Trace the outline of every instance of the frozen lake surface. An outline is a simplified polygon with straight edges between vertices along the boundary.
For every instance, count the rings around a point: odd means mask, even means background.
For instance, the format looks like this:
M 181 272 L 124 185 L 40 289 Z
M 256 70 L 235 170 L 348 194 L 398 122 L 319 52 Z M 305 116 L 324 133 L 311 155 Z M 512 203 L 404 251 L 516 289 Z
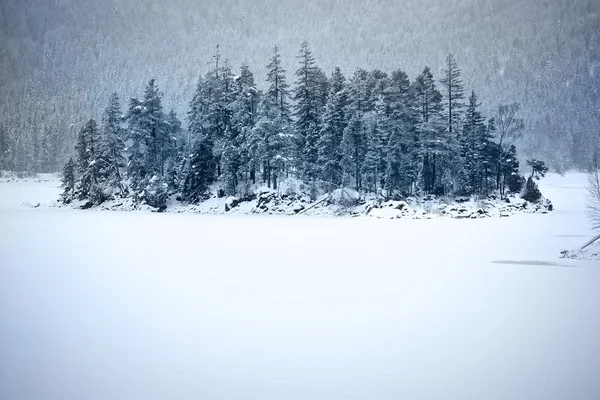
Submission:
M 380 220 L 367 218 L 232 216 L 109 212 L 23 207 L 22 203 L 50 202 L 58 192 L 52 182 L 0 183 L 0 398 L 6 400 L 45 399 L 485 399 L 600 399 L 600 266 L 597 261 L 560 260 L 560 251 L 579 247 L 593 236 L 584 215 L 585 175 L 571 174 L 564 177 L 553 175 L 541 182 L 542 193 L 553 201 L 556 210 L 549 214 L 520 214 L 512 217 L 469 220 Z

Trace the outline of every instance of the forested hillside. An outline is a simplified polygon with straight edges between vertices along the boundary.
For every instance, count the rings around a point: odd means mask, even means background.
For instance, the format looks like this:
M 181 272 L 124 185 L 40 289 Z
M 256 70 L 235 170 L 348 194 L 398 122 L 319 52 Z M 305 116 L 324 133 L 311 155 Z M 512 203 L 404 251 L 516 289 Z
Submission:
M 295 72 L 297 50 L 304 39 L 310 43 L 319 67 L 329 76 L 337 65 L 347 77 L 359 67 L 369 70 L 379 68 L 388 74 L 400 68 L 413 80 L 428 65 L 436 79 L 441 76 L 447 53 L 454 53 L 464 73 L 465 90 L 477 89 L 485 115 L 495 116 L 498 105 L 518 102 L 527 127 L 523 141 L 523 155 L 546 159 L 553 168 L 586 167 L 592 150 L 598 141 L 600 69 L 600 3 L 596 0 L 552 0 L 542 1 L 506 0 L 413 0 L 400 2 L 380 0 L 237 1 L 147 0 L 5 0 L 0 3 L 0 137 L 3 169 L 57 170 L 69 154 L 78 132 L 90 116 L 98 118 L 112 91 L 124 98 L 142 91 L 149 78 L 156 78 L 164 94 L 165 107 L 185 116 L 199 75 L 208 72 L 216 43 L 231 65 L 247 64 L 256 75 L 257 88 L 265 90 L 266 62 L 274 45 L 278 45 L 284 69 Z

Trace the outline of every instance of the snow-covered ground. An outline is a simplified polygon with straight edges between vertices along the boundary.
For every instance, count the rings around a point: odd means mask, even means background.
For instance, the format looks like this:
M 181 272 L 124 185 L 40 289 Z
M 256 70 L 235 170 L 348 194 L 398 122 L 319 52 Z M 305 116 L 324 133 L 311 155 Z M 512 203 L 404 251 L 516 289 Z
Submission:
M 510 218 L 406 220 L 358 218 L 171 214 L 86 211 L 42 207 L 58 194 L 52 182 L 2 182 L 0 190 L 0 399 L 472 399 L 600 399 L 600 262 L 559 258 L 561 250 L 577 248 L 593 237 L 584 215 L 584 174 L 570 174 L 565 177 L 554 175 L 541 181 L 540 188 L 556 207 L 550 214 L 517 214 Z M 22 207 L 24 202 L 41 208 Z

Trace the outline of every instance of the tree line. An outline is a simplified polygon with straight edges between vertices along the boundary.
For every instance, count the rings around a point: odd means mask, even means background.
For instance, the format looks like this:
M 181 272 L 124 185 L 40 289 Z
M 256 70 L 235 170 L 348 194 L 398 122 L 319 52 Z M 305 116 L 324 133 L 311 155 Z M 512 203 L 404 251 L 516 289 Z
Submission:
M 111 96 L 100 125 L 92 119 L 79 132 L 74 156 L 65 165 L 63 183 L 65 201 L 89 199 L 94 205 L 116 196 L 127 197 L 161 208 L 170 194 L 176 194 L 182 202 L 196 202 L 205 198 L 212 183 L 219 182 L 221 195 L 244 195 L 259 183 L 276 190 L 282 179 L 291 177 L 302 181 L 311 195 L 341 187 L 388 196 L 435 195 L 486 196 L 493 192 L 520 191 L 526 181 L 519 173 L 515 142 L 523 135 L 524 123 L 519 116 L 519 104 L 500 105 L 496 116 L 486 118 L 480 111 L 480 99 L 474 90 L 466 93 L 461 77 L 461 70 L 454 56 L 449 54 L 440 78 L 436 80 L 427 66 L 412 82 L 404 71 L 356 70 L 348 79 L 338 67 L 328 76 L 317 64 L 308 43 L 304 42 L 299 51 L 293 85 L 289 85 L 278 48 L 274 48 L 267 67 L 266 90 L 259 90 L 252 72 L 244 64 L 237 76 L 217 48 L 211 60 L 211 70 L 199 79 L 188 110 L 186 130 L 174 111 L 164 111 L 161 94 L 154 79 L 150 80 L 141 99 L 131 98 L 123 114 L 117 93 Z

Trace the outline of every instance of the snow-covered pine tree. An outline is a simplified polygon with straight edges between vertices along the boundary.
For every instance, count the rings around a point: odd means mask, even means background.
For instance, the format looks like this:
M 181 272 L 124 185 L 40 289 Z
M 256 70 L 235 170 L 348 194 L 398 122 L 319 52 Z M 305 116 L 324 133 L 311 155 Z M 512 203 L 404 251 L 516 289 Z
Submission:
M 461 78 L 461 71 L 453 54 L 449 54 L 446 59 L 445 68 L 443 71 L 440 83 L 444 89 L 445 99 L 444 115 L 446 120 L 446 135 L 442 136 L 440 144 L 441 151 L 438 154 L 438 160 L 442 170 L 441 181 L 435 193 L 440 194 L 455 190 L 456 179 L 461 173 L 460 146 L 458 140 L 463 113 L 464 103 L 464 90 Z
M 171 110 L 167 116 L 166 122 L 167 124 L 169 145 L 165 150 L 165 181 L 171 189 L 177 190 L 180 186 L 181 181 L 180 168 L 184 159 L 184 154 L 190 150 L 186 150 L 187 142 L 184 132 L 182 128 L 182 123 L 179 119 L 175 111 Z
M 290 168 L 294 158 L 296 144 L 292 132 L 291 110 L 289 104 L 289 86 L 286 81 L 285 71 L 281 65 L 281 59 L 276 45 L 273 51 L 273 55 L 267 67 L 267 81 L 269 86 L 263 98 L 259 112 L 260 116 L 253 134 L 256 151 L 256 155 L 263 167 L 263 178 L 270 187 L 273 180 L 273 188 L 277 187 L 278 176 L 282 175 L 286 169 Z
M 361 168 L 363 166 L 367 149 L 367 136 L 366 129 L 363 122 L 363 115 L 360 111 L 352 110 L 350 113 L 350 119 L 343 133 L 342 149 L 344 169 L 346 173 L 354 178 L 354 185 L 357 191 L 362 189 Z
M 384 179 L 387 159 L 386 154 L 390 133 L 390 125 L 388 116 L 386 114 L 386 103 L 381 95 L 375 106 L 375 110 L 365 113 L 363 119 L 367 132 L 367 148 L 364 162 L 362 166 L 362 172 L 365 176 L 365 180 L 376 194 L 378 190 L 384 183 Z
M 295 121 L 295 130 L 297 146 L 297 160 L 298 168 L 304 178 L 311 182 L 314 186 L 318 173 L 318 142 L 320 126 L 319 121 L 319 99 L 317 98 L 318 92 L 316 89 L 318 85 L 318 69 L 311 51 L 306 41 L 302 43 L 299 55 L 297 57 L 300 65 L 296 73 L 296 85 L 294 89 L 294 95 L 295 107 L 294 111 Z
M 63 191 L 61 195 L 61 199 L 65 204 L 69 204 L 73 200 L 75 187 L 75 166 L 72 158 L 69 158 L 65 165 L 64 165 L 61 183 L 61 187 Z
M 209 95 L 212 82 L 210 76 L 205 79 L 199 78 L 195 93 L 190 105 L 190 110 L 188 114 L 188 141 L 192 145 L 186 145 L 186 151 L 180 172 L 181 180 L 181 199 L 187 202 L 197 202 L 203 197 L 210 185 L 215 181 L 216 165 L 214 146 L 212 138 L 215 133 L 216 125 L 215 120 L 210 120 L 216 116 L 211 113 L 211 107 Z
M 274 46 L 272 58 L 267 66 L 267 76 L 266 80 L 269 86 L 265 95 L 265 99 L 272 104 L 273 108 L 277 108 L 282 116 L 285 118 L 290 118 L 291 114 L 289 104 L 290 93 L 289 92 L 289 86 L 286 80 L 285 71 L 282 66 L 281 57 L 277 46 Z
M 128 151 L 127 175 L 130 181 L 131 186 L 134 191 L 134 198 L 137 198 L 139 192 L 144 188 L 146 179 L 149 169 L 147 162 L 149 158 L 149 147 L 146 132 L 144 128 L 143 122 L 145 118 L 146 110 L 142 103 L 136 98 L 131 98 L 125 118 L 125 122 L 127 130 L 126 135 L 127 140 L 126 143 Z
M 110 97 L 102 119 L 102 128 L 98 146 L 98 155 L 97 159 L 98 167 L 98 182 L 101 190 L 107 198 L 112 196 L 116 192 L 122 196 L 125 194 L 124 173 L 126 161 L 124 154 L 125 145 L 123 139 L 124 133 L 121 125 L 122 121 L 122 116 L 120 102 L 117 93 L 113 93 Z
M 422 189 L 427 193 L 434 192 L 439 182 L 440 171 L 439 156 L 445 150 L 441 117 L 442 105 L 442 98 L 441 93 L 437 90 L 433 76 L 429 68 L 425 67 L 423 71 L 416 79 L 413 85 L 413 91 L 416 99 L 417 115 L 417 129 L 419 140 L 421 147 L 422 169 L 421 180 Z
M 145 89 L 140 123 L 148 148 L 146 163 L 150 179 L 154 175 L 163 176 L 166 156 L 170 151 L 171 142 L 168 136 L 168 127 L 165 121 L 165 117 L 162 105 L 162 94 L 155 83 L 155 79 L 151 79 Z
M 239 76 L 234 79 L 235 91 L 232 102 L 229 105 L 231 116 L 231 122 L 230 133 L 226 134 L 228 140 L 223 156 L 224 179 L 230 181 L 225 185 L 231 191 L 235 193 L 238 182 L 238 176 L 242 176 L 247 183 L 248 175 L 257 166 L 252 158 L 251 146 L 252 140 L 252 129 L 255 123 L 260 96 L 260 94 L 255 84 L 254 77 L 248 66 L 243 65 Z
M 78 158 L 77 162 L 78 176 L 78 181 L 76 187 L 77 194 L 80 200 L 89 200 L 93 203 L 101 203 L 104 199 L 102 193 L 98 188 L 98 183 L 97 179 L 98 173 L 97 153 L 98 137 L 99 136 L 97 123 L 94 119 L 90 119 L 82 128 L 79 133 L 76 148 Z
M 484 118 L 479 110 L 478 96 L 472 91 L 465 114 L 465 118 L 461 134 L 459 137 L 461 152 L 460 156 L 462 170 L 459 176 L 460 191 L 465 194 L 482 193 L 484 176 L 484 164 L 485 158 L 484 151 L 486 148 L 488 139 L 487 135 L 488 131 L 485 125 Z
M 339 67 L 336 67 L 331 79 L 330 91 L 324 112 L 320 136 L 318 142 L 318 161 L 321 179 L 332 189 L 343 184 L 343 155 L 341 146 L 345 129 L 347 125 L 346 117 L 346 109 L 348 101 L 348 95 L 344 77 Z
M 464 94 L 463 84 L 461 78 L 461 71 L 453 54 L 449 54 L 446 59 L 445 67 L 440 83 L 445 89 L 445 114 L 447 125 L 447 132 L 450 134 L 457 131 L 460 124 L 462 113 Z
M 385 188 L 390 194 L 395 191 L 399 191 L 405 194 L 411 194 L 419 172 L 419 139 L 416 129 L 414 97 L 412 93 L 408 76 L 403 70 L 397 70 L 392 73 L 389 86 L 385 94 L 388 105 L 388 112 L 390 123 L 390 136 L 387 145 Z
M 204 196 L 209 187 L 215 180 L 216 162 L 213 151 L 213 145 L 210 138 L 206 135 L 201 135 L 195 138 L 195 142 L 192 149 L 192 153 L 187 155 L 185 161 L 182 172 L 183 183 L 181 189 L 181 199 L 187 202 L 197 202 Z

